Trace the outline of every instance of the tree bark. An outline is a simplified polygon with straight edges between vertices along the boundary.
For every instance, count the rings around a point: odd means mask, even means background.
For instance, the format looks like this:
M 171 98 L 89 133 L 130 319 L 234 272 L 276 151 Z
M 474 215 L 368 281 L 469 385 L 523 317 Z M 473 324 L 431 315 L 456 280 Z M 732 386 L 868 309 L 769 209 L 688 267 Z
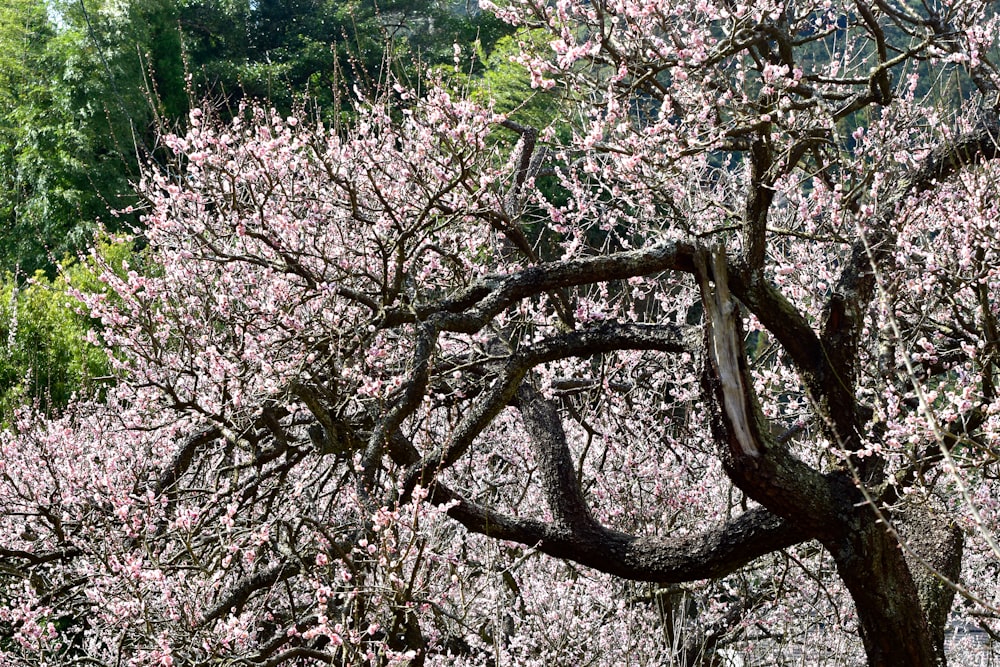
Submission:
M 896 526 L 901 539 L 905 544 L 905 557 L 916 586 L 921 606 L 926 617 L 938 662 L 943 667 L 947 664 L 944 643 L 948 617 L 955 595 L 955 589 L 947 582 L 957 582 L 960 578 L 964 536 L 961 528 L 943 514 L 924 506 L 907 507 L 896 520 Z
M 706 393 L 713 395 L 718 409 L 713 427 L 728 474 L 746 494 L 811 537 L 819 539 L 834 558 L 840 575 L 856 605 L 862 639 L 870 667 L 935 667 L 939 662 L 931 629 L 921 605 L 916 584 L 897 539 L 881 519 L 871 500 L 857 487 L 853 476 L 845 469 L 824 474 L 795 457 L 784 444 L 772 438 L 756 398 L 743 347 L 741 320 L 737 306 L 728 289 L 726 258 L 721 253 L 696 258 L 706 318 Z
M 869 506 L 864 506 L 856 521 L 850 521 L 850 529 L 843 537 L 825 543 L 837 565 L 839 575 L 852 595 L 857 610 L 861 637 L 870 667 L 894 667 L 904 665 L 915 667 L 935 667 L 939 662 L 931 629 L 920 603 L 917 588 L 897 539 L 878 519 Z

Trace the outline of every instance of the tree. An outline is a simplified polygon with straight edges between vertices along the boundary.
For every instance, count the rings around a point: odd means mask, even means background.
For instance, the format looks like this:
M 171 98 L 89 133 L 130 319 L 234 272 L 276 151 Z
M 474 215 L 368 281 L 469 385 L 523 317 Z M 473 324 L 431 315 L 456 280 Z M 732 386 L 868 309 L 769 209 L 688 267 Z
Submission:
M 356 106 L 357 126 L 333 131 L 306 119 L 251 107 L 227 124 L 196 108 L 186 135 L 163 137 L 173 164 L 148 167 L 141 183 L 149 254 L 103 273 L 111 293 L 80 295 L 96 317 L 119 379 L 104 401 L 81 402 L 57 420 L 24 409 L 2 439 L 3 648 L 9 660 L 151 664 L 362 664 L 615 662 L 639 635 L 638 661 L 711 664 L 728 641 L 785 644 L 824 633 L 824 646 L 853 630 L 870 666 L 944 664 L 946 623 L 957 589 L 972 617 L 995 633 L 997 545 L 998 336 L 997 75 L 991 59 L 999 20 L 984 5 L 621 3 L 523 1 L 493 9 L 511 22 L 551 33 L 549 46 L 519 54 L 539 88 L 563 87 L 576 106 L 576 131 L 566 142 L 431 85 L 422 96 L 401 87 Z M 922 70 L 969 85 L 931 87 L 917 97 Z M 558 180 L 558 199 L 535 185 L 545 175 Z M 602 624 L 615 638 L 593 644 Z
M 137 174 L 135 153 L 149 132 L 149 115 L 142 85 L 142 65 L 135 61 L 134 43 L 129 43 L 129 55 L 115 50 L 115 44 L 99 39 L 96 44 L 91 40 L 83 16 L 63 10 L 62 3 L 50 3 L 39 0 L 13 0 L 0 8 L 0 133 L 0 266 L 3 270 L 32 276 L 37 269 L 52 270 L 64 257 L 86 249 L 101 217 L 107 218 L 108 206 L 125 207 L 135 197 L 128 180 Z M 50 15 L 59 5 L 61 20 L 55 22 Z M 120 19 L 115 27 L 120 33 Z
M 14 258 L 20 255 L 31 272 L 38 266 L 37 258 L 46 252 L 40 248 L 40 237 L 51 233 L 51 228 L 58 225 L 60 233 L 66 230 L 65 222 L 58 224 L 54 219 L 74 216 L 74 207 L 79 206 L 79 164 L 75 162 L 83 140 L 52 79 L 51 47 L 55 44 L 56 38 L 48 23 L 43 2 L 19 1 L 7 4 L 0 11 L 0 46 L 5 54 L 0 64 L 0 135 L 4 149 L 0 155 L 0 194 L 3 200 L 0 213 L 4 234 L 2 253 L 8 270 L 14 268 Z
M 173 36 L 182 38 L 196 89 L 201 93 L 222 96 L 235 108 L 244 96 L 265 101 L 286 112 L 306 95 L 320 112 L 341 111 L 336 100 L 356 87 L 371 91 L 384 84 L 391 68 L 402 79 L 424 66 L 450 61 L 453 43 L 468 44 L 479 38 L 488 50 L 509 28 L 489 13 L 468 13 L 451 3 L 421 0 L 331 2 L 324 0 L 263 0 L 256 2 L 220 2 L 216 0 L 203 0 L 195 2 L 167 2 L 174 24 Z M 179 52 L 172 52 L 173 60 L 179 60 Z
M 76 395 L 88 392 L 92 379 L 107 376 L 107 361 L 102 351 L 96 346 L 85 341 L 90 319 L 78 311 L 78 304 L 68 292 L 65 279 L 60 277 L 51 282 L 40 272 L 25 284 L 15 276 L 9 276 L 0 286 L 0 411 L 6 417 L 28 402 L 45 412 L 63 409 Z M 66 263 L 62 268 L 80 281 L 86 273 L 86 269 Z

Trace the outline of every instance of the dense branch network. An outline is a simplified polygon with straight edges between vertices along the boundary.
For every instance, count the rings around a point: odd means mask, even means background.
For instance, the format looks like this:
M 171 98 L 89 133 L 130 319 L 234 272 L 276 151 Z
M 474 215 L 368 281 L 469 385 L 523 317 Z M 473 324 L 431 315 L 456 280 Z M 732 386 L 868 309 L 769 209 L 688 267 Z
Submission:
M 985 608 L 982 575 L 998 557 L 992 508 L 1000 417 L 994 374 L 998 360 L 997 151 L 996 72 L 987 54 L 999 21 L 976 3 L 933 11 L 894 3 L 539 3 L 521 0 L 493 9 L 546 44 L 520 53 L 535 87 L 564 91 L 578 121 L 541 129 L 457 95 L 441 79 L 420 96 L 402 88 L 355 105 L 352 129 L 332 129 L 251 107 L 227 123 L 196 109 L 186 135 L 162 138 L 174 159 L 168 170 L 150 164 L 141 183 L 148 248 L 131 266 L 102 259 L 104 291 L 80 290 L 114 363 L 118 384 L 102 401 L 82 401 L 52 420 L 25 408 L 1 440 L 2 596 L 2 652 L 137 664 L 418 664 L 437 659 L 480 665 L 502 652 L 542 664 L 554 654 L 522 646 L 492 609 L 563 604 L 586 585 L 574 566 L 538 560 L 548 579 L 517 569 L 538 552 L 624 579 L 703 591 L 753 578 L 742 598 L 706 592 L 702 613 L 618 604 L 605 577 L 587 594 L 606 608 L 549 616 L 607 623 L 660 623 L 671 646 L 720 647 L 720 623 L 739 641 L 738 619 L 819 586 L 816 598 L 854 602 L 861 646 L 871 665 L 941 665 L 951 590 L 928 584 L 927 565 L 952 581 L 975 581 L 962 592 Z M 974 83 L 983 107 L 973 118 L 958 105 L 946 114 L 928 100 L 959 90 L 917 90 L 935 68 Z M 760 582 L 785 581 L 792 562 L 805 573 L 782 591 Z M 802 565 L 809 553 L 825 553 L 825 566 Z M 571 580 L 560 597 L 537 592 Z

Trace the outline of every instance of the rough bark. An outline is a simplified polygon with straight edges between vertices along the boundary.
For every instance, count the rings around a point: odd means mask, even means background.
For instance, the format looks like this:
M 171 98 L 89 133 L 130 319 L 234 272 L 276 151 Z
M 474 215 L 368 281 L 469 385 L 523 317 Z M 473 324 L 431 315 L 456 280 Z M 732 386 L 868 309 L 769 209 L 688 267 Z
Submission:
M 917 589 L 897 540 L 878 519 L 869 506 L 863 506 L 853 519 L 845 522 L 849 530 L 837 539 L 823 542 L 836 561 L 838 572 L 851 594 L 856 606 L 862 640 L 870 667 L 893 667 L 903 665 L 915 667 L 935 667 L 938 662 L 931 631 L 921 607 Z
M 932 667 L 939 662 L 931 634 L 911 572 L 896 539 L 845 470 L 824 475 L 793 456 L 786 447 L 771 437 L 752 390 L 753 384 L 742 349 L 743 335 L 728 288 L 726 261 L 722 255 L 696 258 L 706 317 L 706 388 L 719 407 L 715 429 L 730 476 L 748 495 L 825 545 L 835 560 L 840 575 L 855 601 L 869 667 L 911 666 Z
M 565 472 L 572 469 L 565 433 L 553 407 L 528 386 L 519 391 L 518 402 L 535 447 L 544 449 L 539 458 L 546 495 L 556 521 L 549 522 L 505 514 L 465 497 L 432 477 L 435 470 L 424 468 L 426 460 L 398 429 L 390 440 L 388 452 L 395 462 L 409 468 L 411 479 L 419 479 L 426 472 L 430 503 L 448 506 L 447 514 L 470 530 L 496 539 L 513 541 L 533 547 L 550 556 L 567 559 L 627 579 L 665 583 L 679 583 L 724 576 L 762 556 L 808 540 L 802 531 L 763 508 L 752 509 L 733 519 L 698 533 L 681 536 L 636 536 L 607 528 L 594 519 L 579 488 L 575 475 Z M 633 344 L 649 345 L 656 349 L 677 344 L 670 336 L 628 327 L 622 332 L 612 325 L 603 325 L 601 331 L 630 338 Z M 590 337 L 583 331 L 559 337 L 553 342 L 572 348 L 576 342 L 589 345 Z M 543 356 L 549 345 L 541 345 L 535 352 Z
M 438 482 L 432 488 L 430 500 L 437 504 L 449 504 L 448 515 L 463 524 L 468 530 L 497 539 L 514 541 L 537 548 L 541 553 L 570 560 L 606 573 L 633 580 L 666 583 L 680 583 L 724 576 L 765 555 L 807 540 L 802 531 L 761 508 L 751 510 L 730 521 L 697 534 L 682 536 L 636 536 L 598 526 L 575 532 L 544 521 L 520 518 L 497 512 L 483 505 L 467 499 Z
M 924 611 L 939 664 L 943 667 L 947 664 L 944 645 L 948 617 L 955 595 L 955 588 L 949 583 L 958 581 L 960 576 L 964 536 L 961 528 L 945 515 L 925 506 L 910 506 L 898 514 L 896 528 L 905 546 L 905 558 L 916 585 L 921 607 Z

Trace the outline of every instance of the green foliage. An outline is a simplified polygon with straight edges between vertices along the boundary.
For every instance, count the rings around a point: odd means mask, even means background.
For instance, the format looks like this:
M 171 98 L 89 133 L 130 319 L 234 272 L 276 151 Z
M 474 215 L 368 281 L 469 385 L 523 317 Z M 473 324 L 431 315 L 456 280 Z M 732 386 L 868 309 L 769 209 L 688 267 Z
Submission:
M 134 173 L 133 129 L 140 106 L 134 102 L 128 105 L 114 88 L 122 79 L 106 75 L 114 66 L 73 23 L 70 14 L 57 26 L 51 21 L 45 0 L 13 0 L 0 7 L 0 109 L 0 270 L 28 273 L 53 267 L 51 258 L 73 253 L 88 243 L 96 221 L 112 206 L 124 206 L 129 197 L 128 177 Z
M 453 43 L 468 45 L 478 40 L 490 46 L 512 30 L 490 14 L 468 12 L 449 3 L 432 0 L 260 0 L 256 2 L 213 0 L 189 0 L 176 4 L 185 53 L 197 94 L 222 99 L 231 105 L 244 96 L 262 99 L 285 111 L 305 95 L 322 113 L 336 113 L 338 96 L 357 90 L 370 91 L 385 83 L 390 68 L 396 76 L 416 83 L 417 74 L 424 66 L 451 61 Z M 154 58 L 154 70 L 160 66 Z
M 515 62 L 515 56 L 520 52 L 523 42 L 535 43 L 536 48 L 547 48 L 546 36 L 538 31 L 521 31 L 517 34 L 502 36 L 490 49 L 482 42 L 476 43 L 476 55 L 481 63 L 466 80 L 471 97 L 484 102 L 490 100 L 498 111 L 509 114 L 514 120 L 539 129 L 555 124 L 568 133 L 569 129 L 565 121 L 564 108 L 559 91 L 532 88 L 529 74 L 523 65 Z
M 50 412 L 63 408 L 74 395 L 96 394 L 102 390 L 110 372 L 109 360 L 103 349 L 88 341 L 88 332 L 97 325 L 83 312 L 76 293 L 110 293 L 107 285 L 99 279 L 102 266 L 121 274 L 125 274 L 127 263 L 137 258 L 128 243 L 110 240 L 102 237 L 96 243 L 94 256 L 84 261 L 65 260 L 61 263 L 56 278 L 49 278 L 42 270 L 26 281 L 8 273 L 0 282 L 0 419 L 6 420 L 18 405 L 31 404 Z
M 54 38 L 41 2 L 30 0 L 17 0 L 0 8 L 0 64 L 0 229 L 0 253 L 7 258 L 37 254 L 37 249 L 31 247 L 47 224 L 54 210 L 71 207 L 75 199 L 71 181 L 79 136 L 65 115 L 65 108 L 54 96 L 47 73 L 53 65 L 48 46 Z
M 108 360 L 102 350 L 86 341 L 90 323 L 88 316 L 78 312 L 79 303 L 71 294 L 68 283 L 77 283 L 93 287 L 100 285 L 91 266 L 64 262 L 62 275 L 50 280 L 41 270 L 29 281 L 20 285 L 16 277 L 9 274 L 0 283 L 0 412 L 6 420 L 14 408 L 25 403 L 32 403 L 47 411 L 57 410 L 65 406 L 74 394 L 92 391 L 97 387 L 94 380 L 108 375 Z

